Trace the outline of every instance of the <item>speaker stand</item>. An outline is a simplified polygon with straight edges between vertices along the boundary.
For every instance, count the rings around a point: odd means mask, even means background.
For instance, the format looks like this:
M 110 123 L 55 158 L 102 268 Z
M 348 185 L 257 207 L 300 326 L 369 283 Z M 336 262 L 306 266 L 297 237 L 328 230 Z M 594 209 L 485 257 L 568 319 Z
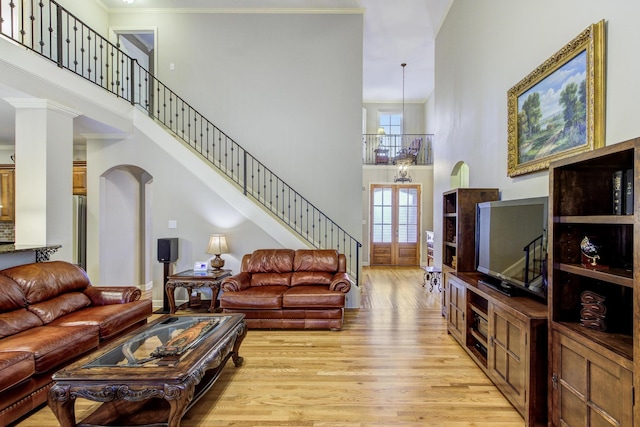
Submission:
M 156 314 L 166 314 L 170 313 L 170 310 L 168 298 L 166 291 L 166 285 L 168 281 L 168 277 L 173 274 L 173 263 L 167 262 L 163 263 L 164 269 L 163 275 L 164 279 L 163 280 L 163 305 L 162 309 L 159 309 L 154 312 Z

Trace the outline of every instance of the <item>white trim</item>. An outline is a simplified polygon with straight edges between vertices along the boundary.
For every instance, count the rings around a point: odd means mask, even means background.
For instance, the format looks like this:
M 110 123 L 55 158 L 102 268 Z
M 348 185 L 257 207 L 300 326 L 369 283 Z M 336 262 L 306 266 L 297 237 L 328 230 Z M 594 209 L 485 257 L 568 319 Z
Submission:
M 119 141 L 132 138 L 132 134 L 93 134 L 83 133 L 79 135 L 89 141 L 105 141 L 109 142 L 114 141 Z
M 167 8 L 119 7 L 117 8 L 108 8 L 107 11 L 111 14 L 137 14 L 141 13 L 172 14 L 359 14 L 364 15 L 366 9 L 360 8 L 330 9 L 312 8 L 216 8 Z
M 115 27 L 111 26 L 109 28 L 109 39 L 115 46 L 118 40 L 117 35 L 120 34 L 152 33 L 153 33 L 154 37 L 153 49 L 155 53 L 157 50 L 157 46 L 158 26 L 119 26 Z M 156 65 L 154 61 L 154 66 Z
M 24 98 L 4 98 L 5 101 L 17 109 L 30 108 L 46 108 L 46 109 L 62 113 L 72 117 L 76 117 L 81 115 L 81 112 L 58 103 L 47 99 L 26 97 Z

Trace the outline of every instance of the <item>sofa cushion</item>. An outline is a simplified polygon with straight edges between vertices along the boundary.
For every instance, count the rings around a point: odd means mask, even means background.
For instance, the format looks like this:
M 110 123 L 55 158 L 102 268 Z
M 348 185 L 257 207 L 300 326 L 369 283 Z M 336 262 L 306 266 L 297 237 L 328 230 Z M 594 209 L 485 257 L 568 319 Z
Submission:
M 293 265 L 293 271 L 300 271 L 329 272 L 334 273 L 338 271 L 338 252 L 335 250 L 296 250 Z
M 58 318 L 88 306 L 91 302 L 88 296 L 81 292 L 69 292 L 55 297 L 49 300 L 33 304 L 28 307 L 29 311 L 35 314 L 41 319 L 44 324 L 47 324 Z
M 26 299 L 23 292 L 16 282 L 5 276 L 0 275 L 0 312 L 7 312 L 26 307 Z
M 42 326 L 43 322 L 34 314 L 28 311 L 24 308 L 18 310 L 14 310 L 10 312 L 0 313 L 0 338 L 4 338 L 18 333 L 34 327 Z
M 57 319 L 48 325 L 53 326 L 74 326 L 91 325 L 99 327 L 100 340 L 105 340 L 116 335 L 125 329 L 145 319 L 152 314 L 152 300 L 147 299 L 129 303 L 87 307 Z
M 297 271 L 292 273 L 291 282 L 291 286 L 308 285 L 325 285 L 327 286 L 331 284 L 333 279 L 334 273 L 324 272 L 302 271 Z
M 28 379 L 35 373 L 35 364 L 33 356 L 31 352 L 10 351 L 6 352 L 0 352 L 0 393 L 7 389 Z
M 225 308 L 263 309 L 278 309 L 282 308 L 282 295 L 290 287 L 274 285 L 276 286 L 262 286 L 252 287 L 246 290 L 239 292 L 224 292 L 221 298 L 220 307 Z
M 33 353 L 35 364 L 35 372 L 38 374 L 46 372 L 63 365 L 68 361 L 98 346 L 99 342 L 97 326 L 84 325 L 82 326 L 66 326 L 62 327 L 42 326 L 33 328 L 0 340 L 0 352 L 7 351 L 20 351 Z
M 278 273 L 291 272 L 293 268 L 294 251 L 289 249 L 264 249 L 254 251 L 246 263 L 246 269 L 242 270 L 251 273 Z
M 251 275 L 251 287 L 266 286 L 290 286 L 291 282 L 291 272 L 287 273 L 255 273 Z
M 288 289 L 283 295 L 282 304 L 283 308 L 315 308 L 344 307 L 345 303 L 345 294 L 338 291 L 330 291 L 326 286 L 310 285 L 300 285 Z
M 22 265 L 2 270 L 0 273 L 16 282 L 20 287 L 25 296 L 27 303 L 32 304 L 48 300 L 54 297 L 68 292 L 84 290 L 90 283 L 87 275 L 81 268 L 73 264 L 62 261 L 49 261 Z

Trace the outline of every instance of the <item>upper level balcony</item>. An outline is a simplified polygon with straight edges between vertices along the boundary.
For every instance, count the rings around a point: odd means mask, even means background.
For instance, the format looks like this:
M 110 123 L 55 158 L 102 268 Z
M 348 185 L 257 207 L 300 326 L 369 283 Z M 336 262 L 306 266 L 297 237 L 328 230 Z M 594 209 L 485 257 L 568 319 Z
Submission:
M 433 157 L 432 146 L 433 134 L 363 134 L 363 164 L 368 165 L 392 165 L 398 163 L 412 163 L 418 165 L 433 165 Z

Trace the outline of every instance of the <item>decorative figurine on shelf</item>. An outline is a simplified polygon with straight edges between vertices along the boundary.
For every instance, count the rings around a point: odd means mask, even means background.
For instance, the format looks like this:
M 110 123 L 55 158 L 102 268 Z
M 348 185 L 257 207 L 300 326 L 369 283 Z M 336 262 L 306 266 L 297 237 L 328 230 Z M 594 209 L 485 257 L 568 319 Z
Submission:
M 601 246 L 595 244 L 589 237 L 585 236 L 582 240 L 580 244 L 581 251 L 582 257 L 582 266 L 586 268 L 595 269 L 608 269 L 608 267 L 599 263 L 600 257 L 600 252 Z

